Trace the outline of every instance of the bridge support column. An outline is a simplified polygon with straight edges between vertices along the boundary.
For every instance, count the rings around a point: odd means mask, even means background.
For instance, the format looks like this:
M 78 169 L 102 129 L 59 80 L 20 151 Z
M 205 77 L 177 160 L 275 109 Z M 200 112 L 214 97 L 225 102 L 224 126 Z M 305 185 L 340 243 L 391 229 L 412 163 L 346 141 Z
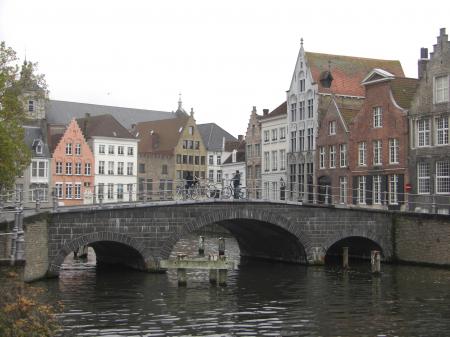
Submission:
M 379 274 L 381 271 L 381 258 L 380 251 L 374 250 L 372 250 L 371 253 L 371 267 L 372 273 L 377 274 Z
M 325 252 L 323 248 L 321 247 L 312 247 L 310 254 L 308 254 L 308 264 L 313 265 L 321 265 L 325 264 Z
M 219 269 L 217 273 L 218 275 L 218 284 L 221 286 L 226 286 L 227 274 L 227 269 Z
M 210 269 L 209 272 L 209 280 L 211 284 L 216 284 L 217 282 L 217 269 Z

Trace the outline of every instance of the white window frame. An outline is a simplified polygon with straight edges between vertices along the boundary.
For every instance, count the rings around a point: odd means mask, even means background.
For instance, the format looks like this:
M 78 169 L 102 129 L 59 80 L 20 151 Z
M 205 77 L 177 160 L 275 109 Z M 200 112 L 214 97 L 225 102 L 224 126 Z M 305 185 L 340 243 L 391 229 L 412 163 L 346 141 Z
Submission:
M 300 101 L 299 104 L 299 120 L 304 120 L 305 118 L 305 101 Z
M 396 138 L 392 138 L 390 139 L 389 140 L 389 163 L 392 164 L 399 164 L 399 150 L 400 152 L 399 140 Z
M 329 145 L 329 167 L 331 168 L 335 168 L 336 166 L 336 147 L 335 145 L 331 145 L 330 147 Z
M 359 142 L 358 145 L 358 166 L 367 166 L 366 157 L 367 147 L 366 142 Z
M 450 194 L 450 161 L 448 160 L 445 160 L 441 161 L 436 161 L 436 194 Z M 448 172 L 443 172 L 443 171 L 447 171 Z
M 82 183 L 78 182 L 74 184 L 74 199 L 81 199 L 81 184 Z
M 324 146 L 320 146 L 319 149 L 319 169 L 325 169 L 325 148 Z
M 55 170 L 55 174 L 58 175 L 62 175 L 63 173 L 63 162 L 61 161 L 56 161 Z
M 270 170 L 270 153 L 269 151 L 265 151 L 264 154 L 264 170 L 265 172 L 269 172 Z
M 73 171 L 72 162 L 66 162 L 65 169 L 65 175 L 72 175 L 73 173 Z
M 73 199 L 73 184 L 71 183 L 66 183 L 65 186 L 65 199 Z
M 58 200 L 59 199 L 63 199 L 63 183 L 61 182 L 56 182 L 55 185 L 55 194 Z
M 378 165 L 376 166 L 382 165 L 382 141 L 380 140 L 374 140 L 373 143 L 373 165 Z
M 357 203 L 360 205 L 366 205 L 366 176 L 358 176 L 357 179 L 358 183 L 357 190 Z
M 76 162 L 75 165 L 75 175 L 81 175 L 82 173 L 82 162 L 80 161 L 78 162 Z
M 278 169 L 278 151 L 274 150 L 276 151 L 272 151 L 272 171 L 277 171 Z
M 340 149 L 340 167 L 346 167 L 348 166 L 347 157 L 347 144 L 341 144 L 339 145 Z
M 340 185 L 339 194 L 339 203 L 342 204 L 346 204 L 348 196 L 347 197 L 348 180 L 347 176 L 340 176 L 339 179 L 339 187 Z
M 440 116 L 442 117 L 437 117 L 435 120 L 436 136 L 436 145 L 439 146 L 448 145 L 449 143 L 449 125 L 448 116 Z
M 280 150 L 280 170 L 285 170 L 286 168 L 286 150 Z
M 430 125 L 430 120 L 429 118 L 425 118 L 423 119 L 417 120 L 417 147 L 428 147 L 431 145 L 430 138 L 431 140 L 430 133 L 431 130 Z
M 290 111 L 291 115 L 291 122 L 295 122 L 297 119 L 297 103 L 291 103 Z
M 437 104 L 442 103 L 449 102 L 449 79 L 448 75 L 443 75 L 445 76 L 438 76 L 434 77 L 434 91 L 433 89 L 434 103 Z
M 336 121 L 334 120 L 329 122 L 329 135 L 335 135 L 336 133 Z
M 389 204 L 394 205 L 398 205 L 398 184 L 399 178 L 397 174 L 393 174 L 388 176 L 389 181 L 388 186 L 389 184 Z
M 430 168 L 430 164 L 427 162 L 418 162 L 417 165 L 417 193 L 420 194 L 429 194 L 431 193 L 431 189 Z
M 103 144 L 99 144 L 98 153 L 101 154 L 105 154 L 105 145 Z
M 380 175 L 375 175 L 372 177 L 373 185 L 372 183 L 373 194 L 372 199 L 373 197 L 373 204 L 375 204 L 380 205 L 382 202 L 381 190 L 381 186 L 382 180 Z
M 270 141 L 270 135 L 269 130 L 264 130 L 264 142 L 266 143 Z
M 68 155 L 72 155 L 72 143 L 66 143 L 65 146 L 65 154 Z
M 383 110 L 381 106 L 376 106 L 378 107 L 373 107 L 372 112 L 373 110 L 373 127 L 376 128 L 381 128 L 382 126 L 382 116 Z
M 132 162 L 128 162 L 127 165 L 127 175 L 130 176 L 134 175 L 134 166 Z
M 75 155 L 79 156 L 80 154 L 81 156 L 81 145 L 80 143 L 76 143 L 75 146 Z
M 85 162 L 85 173 L 83 173 L 87 176 L 90 176 L 91 174 L 91 163 L 87 162 L 86 164 Z

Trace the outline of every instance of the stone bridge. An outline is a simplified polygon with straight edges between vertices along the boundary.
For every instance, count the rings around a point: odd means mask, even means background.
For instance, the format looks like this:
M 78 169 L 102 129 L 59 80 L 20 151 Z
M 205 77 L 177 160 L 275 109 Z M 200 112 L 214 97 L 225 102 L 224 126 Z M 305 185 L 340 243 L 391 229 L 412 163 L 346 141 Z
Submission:
M 99 263 L 120 263 L 137 269 L 158 271 L 159 260 L 168 258 L 174 246 L 179 239 L 210 224 L 217 224 L 228 230 L 236 239 L 243 256 L 306 264 L 323 264 L 326 255 L 337 254 L 342 246 L 350 246 L 350 255 L 369 257 L 371 249 L 381 250 L 384 260 L 392 259 L 394 251 L 392 232 L 392 213 L 357 209 L 347 209 L 312 205 L 308 206 L 285 203 L 241 201 L 207 201 L 140 205 L 131 205 L 106 209 L 72 209 L 50 214 L 47 220 L 48 274 L 57 275 L 66 256 L 81 246 L 88 245 L 94 248 Z

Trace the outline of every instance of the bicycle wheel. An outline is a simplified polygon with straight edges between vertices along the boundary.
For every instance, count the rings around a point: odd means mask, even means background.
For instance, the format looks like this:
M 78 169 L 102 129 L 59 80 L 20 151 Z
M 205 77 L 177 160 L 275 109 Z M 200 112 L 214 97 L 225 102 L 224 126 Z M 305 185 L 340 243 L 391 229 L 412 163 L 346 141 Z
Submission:
M 222 198 L 227 199 L 231 198 L 233 194 L 233 191 L 231 187 L 229 186 L 225 187 L 224 188 L 222 191 Z
M 185 190 L 183 186 L 177 186 L 176 191 L 176 195 L 177 199 L 182 200 L 183 200 L 187 197 L 186 196 Z

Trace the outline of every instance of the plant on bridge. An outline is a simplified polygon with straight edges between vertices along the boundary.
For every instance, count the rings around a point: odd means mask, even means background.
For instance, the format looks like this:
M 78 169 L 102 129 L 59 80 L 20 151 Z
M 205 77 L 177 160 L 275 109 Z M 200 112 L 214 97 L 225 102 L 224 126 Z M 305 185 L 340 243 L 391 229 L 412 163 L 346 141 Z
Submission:
M 13 272 L 9 272 L 6 276 L 6 280 L 1 280 L 0 287 L 0 336 L 5 337 L 48 337 L 55 336 L 59 328 L 56 316 L 56 309 L 51 305 L 40 302 L 39 297 L 43 292 L 43 289 L 29 286 L 19 281 L 17 274 Z
M 20 69 L 16 63 L 17 59 L 15 51 L 11 48 L 6 46 L 5 42 L 0 42 L 0 190 L 3 188 L 10 188 L 14 183 L 15 178 L 30 164 L 30 152 L 24 141 L 24 130 L 22 126 L 27 117 L 24 108 L 25 97 L 30 97 L 32 92 L 33 99 L 45 98 L 46 94 L 46 84 L 43 76 L 35 74 L 37 64 L 25 61 Z

